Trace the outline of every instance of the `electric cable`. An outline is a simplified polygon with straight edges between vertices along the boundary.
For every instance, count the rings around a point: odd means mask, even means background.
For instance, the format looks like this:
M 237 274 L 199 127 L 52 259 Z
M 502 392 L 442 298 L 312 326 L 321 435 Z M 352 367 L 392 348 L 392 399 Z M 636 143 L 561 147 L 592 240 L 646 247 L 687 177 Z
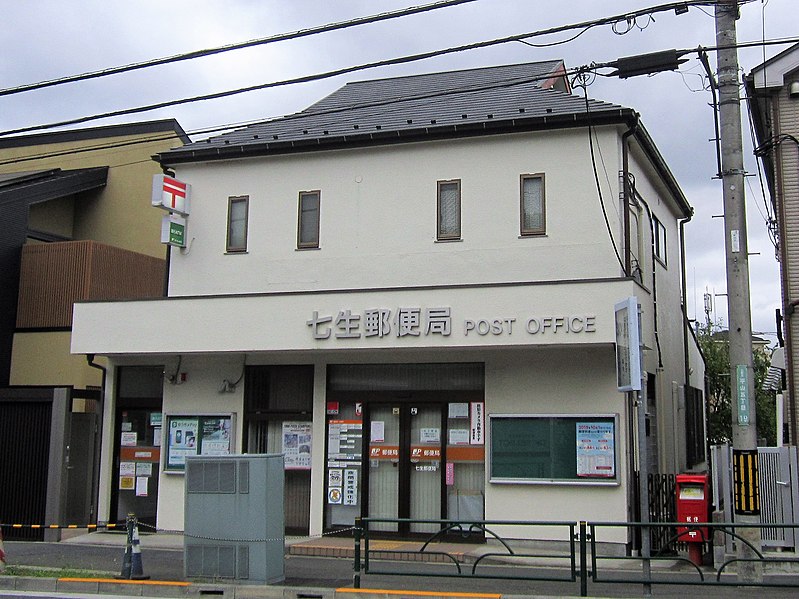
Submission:
M 477 1 L 475 0 L 443 0 L 430 4 L 410 7 L 393 11 L 323 25 L 286 33 L 282 33 L 267 37 L 181 54 L 125 65 L 13 87 L 0 90 L 0 96 L 10 95 L 68 83 L 77 82 L 157 66 L 209 56 L 231 51 L 272 43 L 296 39 L 309 36 L 421 13 Z
M 590 119 L 590 107 L 587 89 L 587 85 L 582 85 L 584 94 L 590 154 L 596 188 L 608 234 L 615 254 L 623 272 L 627 275 L 630 275 L 626 271 L 624 261 L 621 256 L 613 234 L 603 196 L 597 168 L 593 140 L 593 126 Z
M 684 2 L 674 2 L 575 24 L 566 25 L 447 48 L 355 65 L 325 72 L 218 92 L 103 113 L 70 119 L 53 123 L 31 126 L 0 132 L 0 136 L 4 136 L 83 123 L 95 120 L 146 112 L 172 106 L 195 102 L 222 98 L 249 92 L 326 79 L 350 73 L 379 67 L 410 63 L 445 55 L 489 47 L 560 32 L 616 23 L 640 16 L 683 8 L 687 6 L 715 4 L 710 0 L 697 0 Z

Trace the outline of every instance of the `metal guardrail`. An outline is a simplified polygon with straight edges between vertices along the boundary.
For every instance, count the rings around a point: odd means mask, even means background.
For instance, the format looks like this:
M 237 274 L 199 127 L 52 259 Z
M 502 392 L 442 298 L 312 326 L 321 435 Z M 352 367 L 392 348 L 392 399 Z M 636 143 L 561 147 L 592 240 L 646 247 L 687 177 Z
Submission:
M 363 518 L 356 520 L 354 530 L 354 588 L 360 588 L 362 576 L 370 574 L 439 577 L 500 579 L 580 583 L 580 596 L 588 596 L 588 583 L 641 584 L 647 591 L 654 585 L 661 585 L 799 587 L 799 571 L 791 575 L 776 575 L 767 572 L 768 579 L 754 581 L 740 581 L 731 568 L 742 562 L 761 563 L 764 570 L 776 565 L 799 564 L 799 557 L 764 555 L 735 530 L 747 528 L 799 528 L 799 523 L 763 524 L 721 523 L 699 523 L 575 522 L 482 520 L 468 521 Z M 715 533 L 731 536 L 737 542 L 749 545 L 754 558 L 729 557 L 712 568 L 698 565 L 677 552 L 678 543 L 682 546 L 686 531 L 697 531 L 702 535 L 709 530 L 708 538 L 702 537 L 706 547 Z M 602 531 L 622 528 L 628 532 L 639 531 L 660 534 L 668 540 L 659 553 L 647 557 L 639 556 L 604 554 L 602 544 L 598 542 Z M 419 549 L 373 547 L 374 524 L 390 524 L 398 526 L 402 523 L 438 526 L 438 530 L 423 541 Z M 527 528 L 545 529 L 547 534 L 540 538 L 564 539 L 567 549 L 539 552 L 520 551 L 513 547 L 520 535 L 511 539 L 496 532 L 506 527 Z M 501 551 L 489 551 L 477 556 L 454 555 L 446 551 L 431 550 L 432 543 L 443 542 L 457 543 L 477 536 L 493 538 L 500 547 Z M 652 566 L 664 562 L 686 564 L 687 569 L 678 573 L 663 570 L 653 573 Z M 424 568 L 412 568 L 408 562 L 415 564 L 427 562 Z M 435 571 L 428 564 L 433 561 L 439 562 Z

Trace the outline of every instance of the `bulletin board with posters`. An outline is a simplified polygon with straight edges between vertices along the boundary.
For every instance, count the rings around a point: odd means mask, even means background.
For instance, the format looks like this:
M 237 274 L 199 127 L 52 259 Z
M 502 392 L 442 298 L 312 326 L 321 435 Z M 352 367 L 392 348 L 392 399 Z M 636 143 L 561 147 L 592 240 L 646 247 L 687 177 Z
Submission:
M 166 437 L 163 442 L 165 447 L 164 456 L 164 471 L 168 473 L 182 473 L 185 469 L 186 456 L 215 456 L 231 454 L 235 446 L 234 442 L 235 418 L 233 413 L 225 414 L 197 415 L 167 415 Z
M 618 424 L 618 415 L 613 414 L 505 415 L 490 415 L 490 440 L 489 479 L 491 483 L 521 483 L 619 485 L 618 463 L 619 459 Z

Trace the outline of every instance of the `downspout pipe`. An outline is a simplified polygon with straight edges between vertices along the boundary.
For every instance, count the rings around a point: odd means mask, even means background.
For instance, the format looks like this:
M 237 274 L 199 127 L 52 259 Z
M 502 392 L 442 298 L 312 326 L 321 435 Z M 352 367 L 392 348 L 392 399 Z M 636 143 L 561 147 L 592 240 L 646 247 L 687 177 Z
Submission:
M 99 513 L 99 470 L 100 458 L 102 447 L 103 421 L 107 375 L 107 368 L 104 366 L 95 362 L 95 354 L 87 354 L 86 359 L 89 367 L 100 370 L 102 374 L 100 396 L 99 415 L 95 440 L 95 461 L 92 472 L 92 496 L 93 502 L 91 515 L 93 520 L 97 520 Z
M 683 317 L 683 341 L 684 363 L 684 380 L 685 387 L 690 387 L 690 373 L 689 342 L 688 330 L 690 324 L 687 312 L 687 283 L 686 266 L 685 235 L 684 228 L 685 224 L 691 220 L 691 215 L 679 221 L 681 262 L 681 274 L 682 296 L 681 308 Z
M 631 265 L 630 230 L 629 213 L 631 201 L 631 190 L 629 180 L 629 138 L 634 135 L 638 127 L 639 121 L 637 113 L 627 131 L 622 134 L 622 180 L 623 208 L 623 224 L 625 245 L 624 256 L 624 267 L 626 276 L 631 276 Z

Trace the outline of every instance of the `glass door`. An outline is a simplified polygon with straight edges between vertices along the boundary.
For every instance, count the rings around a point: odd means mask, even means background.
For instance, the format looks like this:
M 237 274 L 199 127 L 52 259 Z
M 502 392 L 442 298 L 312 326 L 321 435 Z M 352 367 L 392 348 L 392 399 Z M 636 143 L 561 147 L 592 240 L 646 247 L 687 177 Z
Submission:
M 440 405 L 399 403 L 393 404 L 374 403 L 369 406 L 368 481 L 368 518 L 379 518 L 426 520 L 439 520 L 442 514 L 442 471 L 441 464 L 442 414 Z M 440 528 L 437 523 L 374 523 L 369 526 L 371 530 L 404 534 L 434 532 Z
M 400 434 L 402 414 L 399 407 L 382 404 L 376 404 L 369 407 L 369 485 L 368 517 L 373 518 L 399 518 L 400 458 Z M 397 523 L 375 523 L 369 526 L 371 530 L 382 531 L 398 531 Z
M 413 520 L 436 520 L 441 518 L 442 474 L 441 464 L 442 430 L 441 409 L 439 405 L 432 406 L 410 406 L 410 441 L 408 470 L 409 474 L 409 517 Z M 410 533 L 435 532 L 440 529 L 440 525 L 433 523 L 410 523 Z

